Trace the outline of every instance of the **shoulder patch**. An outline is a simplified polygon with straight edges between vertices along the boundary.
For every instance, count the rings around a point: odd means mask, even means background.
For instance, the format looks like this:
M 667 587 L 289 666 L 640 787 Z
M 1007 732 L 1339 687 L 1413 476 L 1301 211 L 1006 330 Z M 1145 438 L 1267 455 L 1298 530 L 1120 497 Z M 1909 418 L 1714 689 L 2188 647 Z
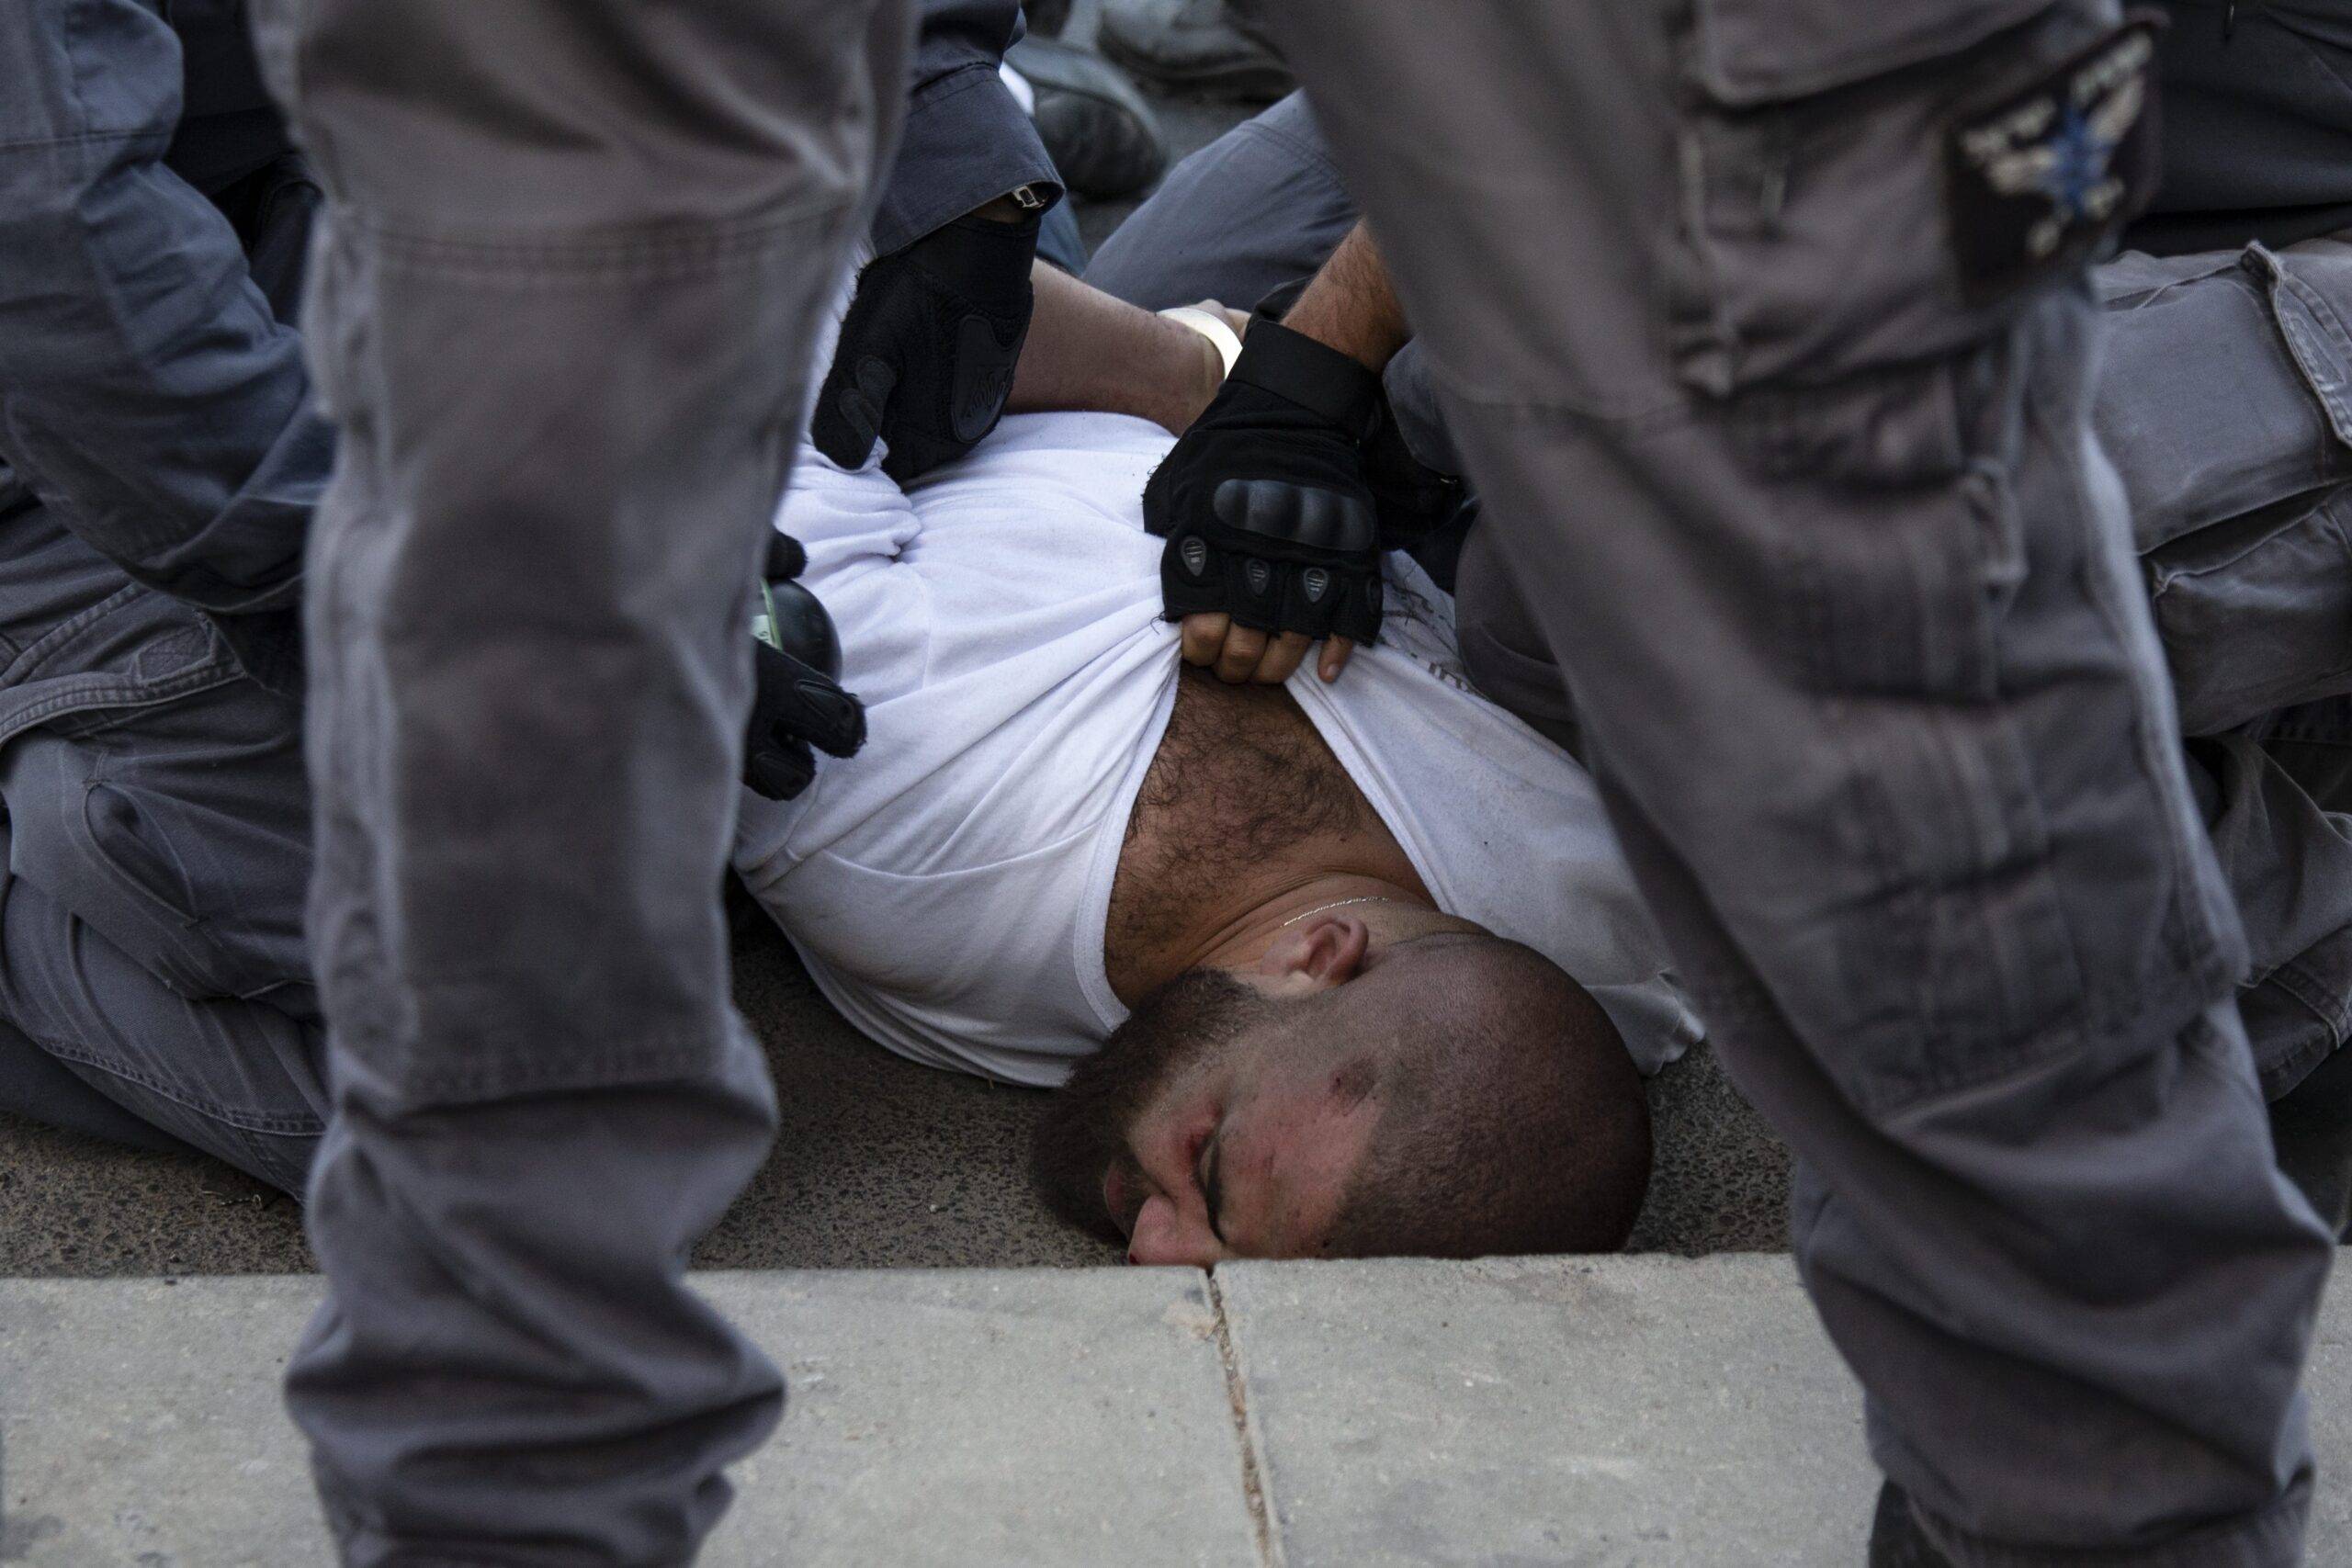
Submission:
M 2157 170 L 2154 40 L 2160 20 L 2138 17 L 2022 88 L 1954 119 L 1946 133 L 1947 217 L 1964 296 L 1971 304 L 1991 300 L 2079 263 L 2146 205 Z

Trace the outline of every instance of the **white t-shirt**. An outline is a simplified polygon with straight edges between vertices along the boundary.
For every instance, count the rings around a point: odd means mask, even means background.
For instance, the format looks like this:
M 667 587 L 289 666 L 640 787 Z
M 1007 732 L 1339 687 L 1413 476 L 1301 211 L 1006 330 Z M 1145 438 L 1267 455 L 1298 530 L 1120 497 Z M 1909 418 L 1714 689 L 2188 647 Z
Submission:
M 867 704 L 868 747 L 852 762 L 826 762 L 803 797 L 780 805 L 745 796 L 737 864 L 799 950 L 817 986 L 854 1025 L 902 1055 L 1023 1084 L 1056 1085 L 1126 1016 L 1104 974 L 1104 926 L 1126 823 L 1173 706 L 1179 665 L 1177 628 L 1160 618 L 1159 541 L 1143 533 L 1139 496 L 1170 439 L 1155 426 L 1120 415 L 1065 413 L 1008 417 L 981 447 L 905 492 L 876 468 L 846 473 L 804 446 L 777 524 L 808 547 L 807 583 L 842 628 L 846 684 Z M 1391 556 L 1384 635 L 1329 686 L 1304 667 L 1288 689 L 1405 851 L 1442 908 L 1545 953 L 1601 1002 L 1645 1073 L 1676 1057 L 1700 1032 L 1615 845 L 1590 779 L 1572 759 L 1469 688 L 1454 644 L 1451 603 L 1407 557 Z

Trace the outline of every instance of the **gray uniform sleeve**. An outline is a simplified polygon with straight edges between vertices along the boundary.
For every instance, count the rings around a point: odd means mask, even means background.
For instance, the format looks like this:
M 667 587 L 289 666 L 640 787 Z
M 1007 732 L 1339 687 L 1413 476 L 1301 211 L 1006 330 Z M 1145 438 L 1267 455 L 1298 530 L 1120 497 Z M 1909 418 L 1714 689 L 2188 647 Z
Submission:
M 177 40 L 152 7 L 128 0 L 30 0 L 0 10 L 0 455 L 77 536 L 141 582 L 223 617 L 290 608 L 299 599 L 303 536 L 332 457 L 332 433 L 311 412 L 298 333 L 279 321 L 253 279 L 237 233 L 217 208 L 164 164 L 181 112 L 182 62 Z M 233 637 L 248 661 L 260 651 Z
M 997 73 L 1005 51 L 1021 36 L 1023 23 L 1017 0 L 924 0 L 905 129 L 873 226 L 874 247 L 882 254 L 903 248 L 949 220 L 1026 184 L 1052 201 L 1060 196 L 1060 180 L 1032 123 Z

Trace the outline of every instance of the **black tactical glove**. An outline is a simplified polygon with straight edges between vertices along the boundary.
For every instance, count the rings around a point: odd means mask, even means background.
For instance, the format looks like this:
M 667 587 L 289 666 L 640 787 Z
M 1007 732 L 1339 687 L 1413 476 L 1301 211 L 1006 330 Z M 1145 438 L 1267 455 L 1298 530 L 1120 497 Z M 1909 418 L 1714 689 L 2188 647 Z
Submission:
M 1453 520 L 1469 496 L 1463 479 L 1426 465 L 1414 455 L 1384 396 L 1375 430 L 1363 446 L 1362 461 L 1364 481 L 1374 501 L 1379 546 L 1384 550 L 1410 550 Z
M 1376 641 L 1382 613 L 1380 544 L 1374 499 L 1364 479 L 1363 447 L 1380 420 L 1380 380 L 1355 360 L 1276 321 L 1252 321 L 1238 359 L 1217 394 L 1154 472 L 1143 496 L 1146 528 L 1168 540 L 1160 569 L 1167 619 L 1221 611 L 1238 625 L 1261 630 Z
M 1030 277 L 1039 223 L 1034 215 L 1015 224 L 966 216 L 867 265 L 861 273 L 830 371 L 818 397 L 810 429 L 817 449 L 842 468 L 856 468 L 867 459 L 877 435 L 888 445 L 883 470 L 901 484 L 967 452 L 995 426 L 1006 402 L 1034 305 Z
M 786 800 L 799 795 L 815 777 L 814 747 L 840 759 L 852 756 L 862 747 L 865 735 L 864 709 L 856 698 L 840 686 L 841 651 L 830 617 L 815 596 L 793 581 L 806 567 L 806 555 L 797 542 L 779 535 L 770 545 L 755 626 L 755 692 L 748 728 L 742 782 L 752 791 L 770 799 Z

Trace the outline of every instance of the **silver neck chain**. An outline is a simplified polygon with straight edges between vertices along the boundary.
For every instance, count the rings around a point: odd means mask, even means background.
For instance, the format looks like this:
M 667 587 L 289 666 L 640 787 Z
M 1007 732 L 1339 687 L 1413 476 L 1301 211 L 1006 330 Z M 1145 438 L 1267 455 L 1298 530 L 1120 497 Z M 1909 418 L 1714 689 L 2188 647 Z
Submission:
M 1282 922 L 1278 930 L 1286 928 L 1317 914 L 1338 908 L 1372 902 L 1392 902 L 1396 901 L 1382 896 L 1361 896 L 1316 907 L 1294 916 Z

